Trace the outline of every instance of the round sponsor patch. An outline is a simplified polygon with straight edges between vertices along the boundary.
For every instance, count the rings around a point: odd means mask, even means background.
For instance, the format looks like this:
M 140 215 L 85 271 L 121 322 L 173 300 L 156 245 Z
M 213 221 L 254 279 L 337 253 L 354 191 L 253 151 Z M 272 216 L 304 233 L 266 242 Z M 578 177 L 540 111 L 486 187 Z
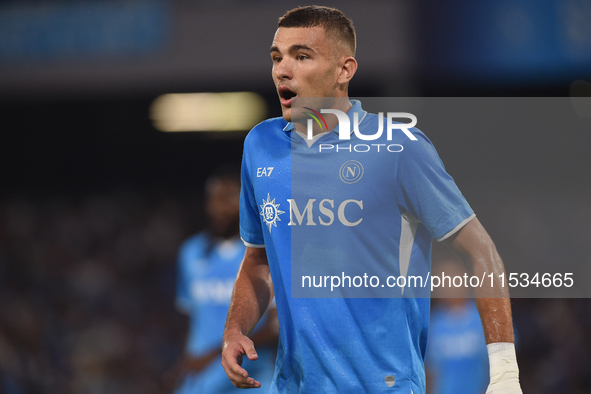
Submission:
M 271 200 L 269 193 L 267 199 L 263 199 L 263 204 L 259 206 L 261 210 L 260 214 L 263 218 L 269 229 L 270 232 L 273 226 L 277 228 L 277 221 L 281 221 L 278 215 L 285 213 L 285 212 L 279 209 L 280 204 L 276 204 L 274 199 Z

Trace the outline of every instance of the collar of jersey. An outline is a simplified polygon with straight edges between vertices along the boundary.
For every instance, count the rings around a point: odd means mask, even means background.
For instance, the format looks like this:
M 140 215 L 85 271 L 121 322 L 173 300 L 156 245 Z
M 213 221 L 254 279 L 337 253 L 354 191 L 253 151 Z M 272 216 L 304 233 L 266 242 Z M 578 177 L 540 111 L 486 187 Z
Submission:
M 355 112 L 359 113 L 358 117 L 360 124 L 363 120 L 367 112 L 362 109 L 361 102 L 358 100 L 349 100 L 352 106 L 347 113 L 348 118 L 349 116 L 350 123 L 352 126 L 354 121 L 353 117 Z M 292 122 L 288 122 L 283 130 L 287 132 L 295 131 L 295 124 Z M 331 132 L 338 135 L 338 124 Z M 351 134 L 353 134 L 353 130 L 351 130 Z

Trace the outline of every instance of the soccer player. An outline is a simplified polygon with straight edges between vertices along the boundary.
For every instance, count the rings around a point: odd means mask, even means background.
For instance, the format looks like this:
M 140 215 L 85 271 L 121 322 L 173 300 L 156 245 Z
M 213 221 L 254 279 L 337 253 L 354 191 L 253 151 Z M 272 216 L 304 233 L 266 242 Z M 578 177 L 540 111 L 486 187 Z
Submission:
M 487 350 L 481 323 L 474 301 L 470 296 L 470 289 L 466 287 L 442 287 L 437 299 L 437 305 L 432 308 L 429 336 L 425 361 L 427 372 L 428 391 L 433 394 L 484 394 L 489 383 Z M 459 262 L 453 259 L 444 259 L 438 265 L 438 272 L 454 277 L 464 274 Z
M 292 291 L 302 283 L 292 280 L 292 269 L 337 266 L 340 261 L 349 269 L 390 271 L 396 277 L 430 267 L 432 237 L 444 242 L 474 269 L 474 274 L 504 272 L 503 264 L 490 238 L 448 174 L 429 140 L 417 129 L 409 129 L 414 141 L 400 131 L 373 141 L 383 148 L 380 152 L 355 155 L 350 146 L 361 142 L 357 134 L 351 133 L 349 140 L 339 138 L 337 116 L 325 115 L 326 124 L 309 140 L 300 110 L 292 104 L 300 98 L 314 97 L 323 99 L 322 107 L 344 112 L 352 125 L 359 120 L 358 131 L 365 135 L 375 134 L 383 119 L 363 111 L 360 102 L 348 100 L 348 85 L 357 70 L 355 33 L 351 21 L 338 10 L 317 5 L 293 9 L 281 17 L 271 46 L 272 72 L 283 114 L 282 118 L 270 119 L 254 127 L 244 141 L 240 214 L 240 234 L 247 247 L 235 284 L 224 333 L 222 365 L 235 387 L 260 388 L 256 374 L 240 365 L 242 355 L 254 361 L 259 356 L 248 335 L 275 295 L 280 329 L 279 344 L 271 393 L 369 393 L 385 391 L 397 393 L 425 393 L 424 359 L 429 319 L 429 299 L 413 297 L 369 298 L 292 298 Z M 476 300 L 488 346 L 491 380 L 488 393 L 521 393 L 514 347 L 509 297 L 480 298 Z M 387 144 L 404 146 L 402 151 L 383 149 Z
M 183 394 L 206 393 L 218 394 L 240 392 L 227 378 L 221 365 L 221 347 L 224 324 L 227 313 L 234 281 L 246 248 L 238 235 L 240 177 L 238 169 L 227 167 L 220 169 L 207 179 L 206 186 L 206 212 L 208 219 L 208 229 L 186 240 L 180 249 L 178 263 L 177 306 L 180 311 L 186 313 L 190 317 L 186 351 L 177 372 L 179 385 L 175 393 Z M 263 387 L 268 388 L 272 377 L 277 337 L 277 326 L 275 309 L 269 311 L 253 335 L 253 340 L 261 347 L 259 360 L 255 363 L 246 360 L 244 366 L 260 376 Z

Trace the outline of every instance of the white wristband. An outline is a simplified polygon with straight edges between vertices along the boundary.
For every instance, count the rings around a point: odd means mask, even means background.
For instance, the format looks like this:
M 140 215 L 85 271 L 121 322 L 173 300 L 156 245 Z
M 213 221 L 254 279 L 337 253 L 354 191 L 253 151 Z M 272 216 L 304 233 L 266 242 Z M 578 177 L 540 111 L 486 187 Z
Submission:
M 519 382 L 519 372 L 516 357 L 515 347 L 513 343 L 505 342 L 487 344 L 490 368 L 490 383 L 485 394 L 521 394 L 522 392 Z

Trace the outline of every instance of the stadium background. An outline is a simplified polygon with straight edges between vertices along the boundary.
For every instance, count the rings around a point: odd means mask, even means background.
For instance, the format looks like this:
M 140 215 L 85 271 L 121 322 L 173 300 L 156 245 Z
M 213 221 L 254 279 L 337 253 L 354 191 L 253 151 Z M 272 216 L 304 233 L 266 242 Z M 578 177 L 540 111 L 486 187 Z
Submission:
M 204 227 L 201 190 L 206 175 L 219 164 L 239 161 L 244 133 L 164 133 L 155 129 L 148 115 L 153 99 L 164 93 L 254 91 L 267 101 L 269 117 L 280 113 L 269 72 L 268 50 L 277 17 L 298 4 L 289 1 L 233 0 L 214 2 L 147 0 L 95 1 L 36 1 L 0 2 L 0 386 L 5 393 L 161 393 L 169 390 L 161 377 L 181 355 L 184 323 L 173 307 L 176 250 L 182 239 Z M 351 96 L 569 96 L 575 80 L 591 81 L 591 2 L 582 0 L 524 0 L 488 2 L 373 1 L 331 3 L 353 18 L 358 31 L 360 69 L 351 86 Z M 518 259 L 550 262 L 558 267 L 563 258 L 590 264 L 591 178 L 590 135 L 562 135 L 500 130 L 498 135 L 481 135 L 477 130 L 467 135 L 430 135 L 449 170 L 491 234 L 507 264 Z M 518 350 L 523 385 L 529 393 L 591 393 L 591 302 L 587 299 L 518 299 L 514 301 L 515 324 L 520 334 Z M 511 149 L 500 142 L 507 137 L 532 149 Z

